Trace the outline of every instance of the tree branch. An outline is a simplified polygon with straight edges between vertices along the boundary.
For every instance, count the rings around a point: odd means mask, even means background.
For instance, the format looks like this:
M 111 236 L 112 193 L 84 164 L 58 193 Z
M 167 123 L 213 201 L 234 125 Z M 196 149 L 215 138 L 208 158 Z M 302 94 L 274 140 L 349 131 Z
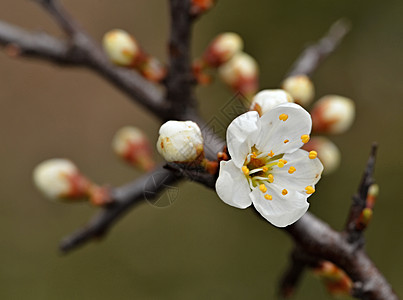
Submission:
M 328 57 L 336 48 L 343 39 L 350 29 L 350 24 L 347 20 L 341 19 L 334 23 L 324 37 L 316 43 L 306 48 L 297 59 L 286 76 L 286 77 L 298 75 L 303 74 L 310 76 L 316 69 L 324 59 Z
M 116 221 L 120 219 L 125 213 L 135 205 L 144 201 L 146 199 L 151 200 L 159 195 L 157 194 L 176 182 L 181 178 L 173 173 L 160 167 L 143 176 L 130 184 L 116 188 L 111 191 L 111 196 L 113 203 L 109 206 L 101 209 L 101 212 L 96 215 L 89 221 L 87 225 L 68 236 L 63 239 L 60 244 L 60 249 L 64 254 L 79 247 L 93 239 L 98 238 L 104 235 Z

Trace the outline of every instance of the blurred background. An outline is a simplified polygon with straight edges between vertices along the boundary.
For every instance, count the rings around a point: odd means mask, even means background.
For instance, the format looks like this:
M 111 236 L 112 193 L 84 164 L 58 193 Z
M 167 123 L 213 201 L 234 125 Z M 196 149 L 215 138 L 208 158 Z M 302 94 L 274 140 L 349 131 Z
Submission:
M 106 183 L 116 186 L 130 181 L 142 174 L 125 165 L 114 156 L 110 144 L 114 132 L 123 125 L 140 126 L 155 143 L 160 122 L 98 76 L 85 69 L 61 68 L 42 61 L 10 58 L 0 52 L 0 158 L 0 299 L 9 299 L 266 299 L 275 299 L 278 278 L 286 267 L 292 243 L 288 235 L 256 217 L 252 210 L 239 210 L 225 205 L 213 192 L 193 183 L 181 183 L 176 201 L 169 207 L 157 208 L 145 202 L 132 211 L 116 225 L 104 240 L 92 243 L 66 256 L 59 255 L 57 248 L 60 239 L 85 223 L 97 210 L 86 204 L 70 205 L 47 202 L 33 187 L 31 173 L 36 164 L 47 158 L 66 157 L 75 161 L 83 172 L 99 183 Z M 193 38 L 193 56 L 200 55 L 210 40 L 220 32 L 235 31 L 244 38 L 247 52 L 254 56 L 261 66 L 261 88 L 275 88 L 307 43 L 319 39 L 338 18 L 345 17 L 352 21 L 352 30 L 337 51 L 321 65 L 313 77 L 318 97 L 328 94 L 339 94 L 356 100 L 357 116 L 354 126 L 348 133 L 332 138 L 342 151 L 343 159 L 339 171 L 322 179 L 314 196 L 310 198 L 312 212 L 337 229 L 343 228 L 351 198 L 357 187 L 373 140 L 380 144 L 375 176 L 381 188 L 373 220 L 366 233 L 368 253 L 399 294 L 403 296 L 402 269 L 403 235 L 401 212 L 403 208 L 403 198 L 399 189 L 403 176 L 402 102 L 403 94 L 403 2 L 399 0 L 374 1 L 370 0 L 340 1 L 220 0 L 215 8 L 196 23 Z M 122 28 L 132 33 L 146 50 L 165 61 L 168 20 L 167 1 L 86 0 L 63 1 L 69 10 L 98 41 L 111 28 Z M 63 36 L 49 16 L 31 1 L 1 0 L 0 5 L 0 18 L 28 29 L 42 29 L 59 36 Z M 234 96 L 219 81 L 210 86 L 197 89 L 204 118 L 220 117 L 219 110 Z M 330 299 L 321 283 L 310 272 L 301 281 L 295 299 Z M 222 134 L 229 120 L 223 120 Z

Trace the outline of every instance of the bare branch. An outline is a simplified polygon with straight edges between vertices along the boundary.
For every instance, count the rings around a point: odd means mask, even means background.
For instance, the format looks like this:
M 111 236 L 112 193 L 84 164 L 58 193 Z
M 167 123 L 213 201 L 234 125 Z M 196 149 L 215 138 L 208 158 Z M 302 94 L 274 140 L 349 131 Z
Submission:
M 116 221 L 120 219 L 124 214 L 136 204 L 140 203 L 146 199 L 150 200 L 158 196 L 158 193 L 179 180 L 180 178 L 171 172 L 160 167 L 129 184 L 112 190 L 111 195 L 114 202 L 109 206 L 102 209 L 102 211 L 91 219 L 86 226 L 78 230 L 69 236 L 65 237 L 61 242 L 60 246 L 60 250 L 65 253 L 75 249 L 89 241 L 95 238 L 98 238 L 104 235 Z
M 196 101 L 193 90 L 195 82 L 191 67 L 190 49 L 191 33 L 193 18 L 190 14 L 191 8 L 191 0 L 170 0 L 171 26 L 169 44 L 169 71 L 165 83 L 167 92 L 166 97 L 171 105 L 170 118 L 182 119 L 189 114 L 189 111 L 194 111 L 196 105 Z
M 350 209 L 350 211 L 345 230 L 346 230 L 347 238 L 348 241 L 357 245 L 357 247 L 362 247 L 364 243 L 363 236 L 363 229 L 357 226 L 361 213 L 366 206 L 366 202 L 369 188 L 374 183 L 373 174 L 375 165 L 377 146 L 378 145 L 374 144 L 372 146 L 370 155 L 357 193 L 353 196 L 353 200 Z
M 332 25 L 330 29 L 324 37 L 316 43 L 306 48 L 294 63 L 286 77 L 303 74 L 310 76 L 315 71 L 322 61 L 330 55 L 336 48 L 345 36 L 350 30 L 350 22 L 344 19 L 340 19 Z

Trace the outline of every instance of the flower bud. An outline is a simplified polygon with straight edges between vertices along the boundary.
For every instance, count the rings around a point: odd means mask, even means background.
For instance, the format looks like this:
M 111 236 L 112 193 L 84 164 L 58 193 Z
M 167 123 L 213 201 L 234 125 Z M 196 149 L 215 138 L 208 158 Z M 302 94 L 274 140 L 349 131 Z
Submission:
M 312 101 L 314 97 L 315 92 L 314 91 L 314 87 L 312 81 L 305 75 L 295 75 L 297 76 L 292 76 L 285 79 L 281 87 L 288 92 L 294 98 L 295 102 L 305 107 L 309 105 Z
M 261 116 L 277 105 L 289 102 L 294 102 L 293 99 L 289 93 L 283 90 L 279 89 L 273 89 L 271 90 L 263 90 L 254 96 L 252 103 L 249 110 L 254 110 L 258 112 L 260 116 Z
M 167 72 L 165 67 L 157 58 L 150 56 L 146 56 L 145 58 L 144 56 L 144 61 L 140 62 L 136 67 L 145 78 L 153 82 L 159 82 L 166 77 L 166 72 Z
M 348 275 L 341 269 L 332 263 L 328 261 L 322 261 L 317 268 L 314 269 L 314 273 L 321 278 L 326 287 L 327 291 L 333 296 L 342 295 L 350 295 L 351 290 L 352 286 L 352 281 Z
M 318 157 L 322 163 L 324 168 L 323 174 L 331 174 L 339 168 L 341 160 L 341 155 L 340 151 L 336 145 L 328 139 L 324 137 L 312 137 L 307 144 L 303 145 L 302 149 L 309 151 L 315 150 L 318 154 Z
M 112 62 L 116 64 L 124 66 L 128 66 L 133 65 L 134 62 L 139 55 L 141 51 L 136 41 L 130 34 L 123 30 L 119 29 L 115 29 L 106 33 L 103 38 L 103 47 L 107 55 Z
M 235 91 L 239 92 L 246 97 L 250 97 L 252 95 L 256 93 L 258 85 L 258 67 L 257 63 L 254 58 L 247 54 L 243 52 L 239 52 L 234 55 L 228 62 L 219 67 L 218 71 L 221 79 Z
M 379 188 L 378 184 L 373 184 L 369 187 L 367 195 L 366 204 L 368 208 L 373 208 L 375 204 L 377 198 L 379 194 Z
M 351 126 L 354 120 L 355 116 L 355 107 L 354 102 L 350 99 L 345 97 L 333 95 L 328 95 L 330 96 L 325 96 L 316 102 L 311 112 L 312 119 L 313 131 L 318 132 L 322 132 L 326 133 L 337 134 L 342 133 L 348 130 Z
M 161 126 L 159 132 L 159 137 L 157 143 L 157 149 L 167 162 L 191 162 L 203 156 L 203 138 L 200 129 L 197 124 L 191 121 L 168 121 Z
M 122 128 L 117 131 L 113 138 L 112 145 L 114 151 L 117 155 L 125 160 L 134 166 L 139 167 L 144 170 L 148 171 L 154 168 L 155 164 L 152 158 L 152 152 L 150 144 L 145 134 L 139 129 L 135 127 L 127 126 Z
M 36 186 L 42 193 L 50 199 L 59 200 L 70 198 L 81 198 L 87 195 L 87 192 L 90 184 L 88 180 L 82 176 L 76 166 L 70 161 L 66 159 L 50 159 L 39 164 L 34 170 L 33 175 L 33 179 Z
M 217 36 L 210 44 L 205 52 L 203 56 L 204 62 L 208 65 L 212 67 L 217 67 L 228 61 L 238 52 L 242 51 L 243 47 L 243 40 L 238 34 L 229 32 L 227 33 L 223 33 Z

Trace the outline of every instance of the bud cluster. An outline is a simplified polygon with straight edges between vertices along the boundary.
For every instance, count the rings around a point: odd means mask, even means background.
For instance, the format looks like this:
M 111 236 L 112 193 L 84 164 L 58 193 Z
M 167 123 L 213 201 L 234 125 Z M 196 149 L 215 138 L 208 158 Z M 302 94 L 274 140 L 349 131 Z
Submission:
M 321 278 L 326 287 L 327 291 L 334 296 L 340 296 L 344 295 L 347 296 L 351 294 L 352 285 L 352 281 L 348 275 L 341 269 L 334 264 L 329 261 L 322 261 L 317 268 L 314 269 L 314 273 Z

